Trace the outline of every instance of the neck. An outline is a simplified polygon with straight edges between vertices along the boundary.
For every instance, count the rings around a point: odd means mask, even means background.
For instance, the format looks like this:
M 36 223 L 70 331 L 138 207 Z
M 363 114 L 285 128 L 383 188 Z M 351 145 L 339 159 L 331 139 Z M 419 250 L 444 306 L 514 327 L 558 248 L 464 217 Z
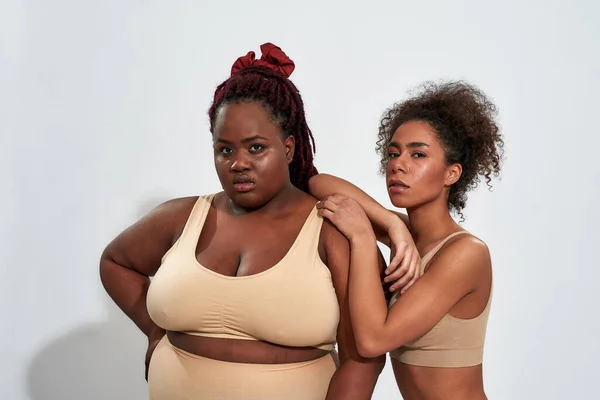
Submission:
M 418 247 L 425 246 L 433 242 L 440 240 L 456 230 L 460 227 L 452 218 L 448 209 L 446 200 L 443 198 L 412 208 L 406 210 L 409 217 L 411 233 Z

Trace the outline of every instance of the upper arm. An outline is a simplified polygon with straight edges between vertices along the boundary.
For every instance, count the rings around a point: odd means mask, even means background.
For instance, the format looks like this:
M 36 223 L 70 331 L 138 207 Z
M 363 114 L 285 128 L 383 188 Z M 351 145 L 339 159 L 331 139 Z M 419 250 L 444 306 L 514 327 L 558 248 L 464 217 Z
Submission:
M 103 252 L 102 259 L 107 260 L 140 273 L 147 276 L 153 276 L 159 267 L 163 256 L 172 246 L 176 238 L 181 232 L 189 214 L 198 197 L 187 197 L 167 201 L 159 205 L 138 221 L 126 229 L 110 242 Z
M 434 258 L 427 271 L 414 285 L 412 289 L 399 297 L 397 302 L 389 309 L 384 329 L 376 340 L 379 348 L 377 352 L 383 353 L 399 347 L 416 339 L 430 330 L 465 296 L 475 291 L 484 279 L 489 276 L 488 272 L 492 268 L 488 249 L 484 243 L 473 237 L 466 235 L 455 239 L 444 247 Z
M 338 347 L 341 364 L 349 360 L 361 362 L 370 362 L 374 360 L 361 357 L 358 352 L 356 345 L 350 317 L 348 293 L 348 289 L 350 258 L 350 248 L 348 240 L 327 220 L 324 219 L 322 233 L 323 243 L 324 250 L 326 254 L 326 263 L 331 272 L 333 283 L 340 308 L 340 320 L 338 328 Z M 381 272 L 385 267 L 385 262 L 380 252 Z M 384 363 L 385 357 L 376 360 L 374 361 Z
M 350 182 L 338 177 L 328 174 L 320 173 L 310 178 L 309 183 L 309 193 L 321 201 L 329 196 L 336 194 L 340 194 L 351 198 L 358 202 L 365 211 L 371 222 L 372 227 L 378 241 L 390 247 L 391 243 L 387 231 L 376 221 L 383 222 L 381 219 L 387 217 L 390 210 L 386 210 L 383 206 L 365 192 Z M 406 224 L 405 215 L 397 213 Z

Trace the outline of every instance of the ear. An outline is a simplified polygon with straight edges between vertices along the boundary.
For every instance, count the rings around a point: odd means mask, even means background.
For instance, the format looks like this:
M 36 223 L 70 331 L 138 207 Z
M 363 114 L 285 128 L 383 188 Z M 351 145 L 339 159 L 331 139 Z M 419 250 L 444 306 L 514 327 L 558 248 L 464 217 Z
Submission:
M 288 164 L 290 164 L 293 160 L 295 149 L 295 138 L 291 135 L 289 135 L 284 141 L 284 147 Z
M 456 163 L 451 165 L 446 168 L 444 183 L 446 186 L 450 186 L 456 183 L 460 178 L 462 174 L 462 168 L 461 164 Z

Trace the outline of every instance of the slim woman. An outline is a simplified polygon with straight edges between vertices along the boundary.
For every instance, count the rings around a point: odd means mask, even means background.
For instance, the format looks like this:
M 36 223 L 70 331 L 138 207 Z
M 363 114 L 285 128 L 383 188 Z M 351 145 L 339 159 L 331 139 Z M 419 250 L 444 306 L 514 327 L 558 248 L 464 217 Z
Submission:
M 441 84 L 425 84 L 419 94 L 390 108 L 381 121 L 377 146 L 390 199 L 393 205 L 407 210 L 407 215 L 394 214 L 386 210 L 358 188 L 340 179 L 326 175 L 314 176 L 310 182 L 311 192 L 323 201 L 319 204 L 320 214 L 330 220 L 349 239 L 351 247 L 350 290 L 350 310 L 359 352 L 363 357 L 375 357 L 389 352 L 399 389 L 406 400 L 486 400 L 482 377 L 483 350 L 492 293 L 492 270 L 489 250 L 484 242 L 462 228 L 452 217 L 451 212 L 461 215 L 467 200 L 467 191 L 476 187 L 481 178 L 489 184 L 491 177 L 499 173 L 503 141 L 495 120 L 496 108 L 478 88 L 463 82 L 450 82 Z M 379 281 L 376 239 L 391 245 L 390 232 L 403 232 L 404 224 L 408 226 L 421 257 L 421 276 L 413 285 L 411 276 L 406 276 L 392 286 L 410 282 L 411 290 L 396 291 L 388 305 Z

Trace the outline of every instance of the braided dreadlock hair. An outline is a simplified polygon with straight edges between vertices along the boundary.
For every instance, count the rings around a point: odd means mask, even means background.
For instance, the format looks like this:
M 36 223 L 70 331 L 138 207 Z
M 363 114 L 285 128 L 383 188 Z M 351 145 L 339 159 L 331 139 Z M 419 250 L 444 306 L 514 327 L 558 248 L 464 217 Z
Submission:
M 213 131 L 217 111 L 226 104 L 244 102 L 259 102 L 267 111 L 273 120 L 280 128 L 285 138 L 291 134 L 295 140 L 295 149 L 293 159 L 289 166 L 290 179 L 293 185 L 308 193 L 308 180 L 319 172 L 313 164 L 313 153 L 316 149 L 313 137 L 306 120 L 302 98 L 297 88 L 288 78 L 294 68 L 294 63 L 277 46 L 267 43 L 261 46 L 262 56 L 260 60 L 254 60 L 254 53 L 250 52 L 245 56 L 238 59 L 232 68 L 232 75 L 217 87 L 214 95 L 213 102 L 208 112 L 210 120 L 210 130 Z

